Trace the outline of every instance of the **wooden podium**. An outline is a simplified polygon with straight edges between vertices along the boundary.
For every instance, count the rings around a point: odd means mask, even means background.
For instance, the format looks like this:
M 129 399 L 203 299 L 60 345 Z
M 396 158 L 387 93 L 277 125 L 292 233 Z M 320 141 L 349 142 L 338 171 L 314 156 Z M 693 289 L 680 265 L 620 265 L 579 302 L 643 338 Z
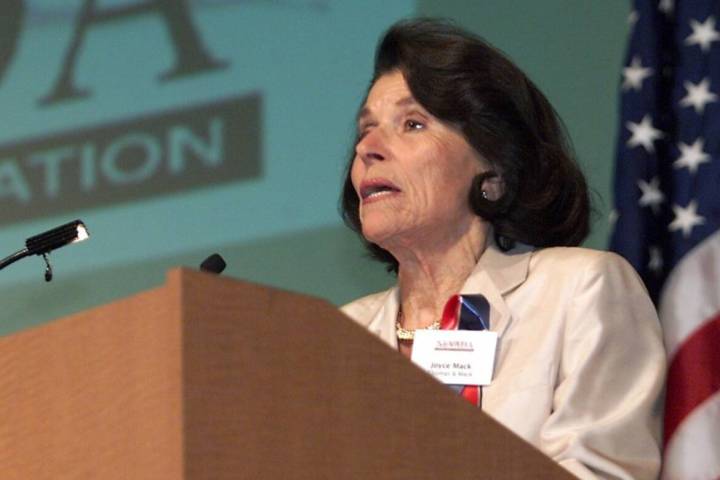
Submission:
M 461 399 L 362 329 L 325 301 L 208 274 L 179 269 L 169 272 L 165 286 L 0 339 L 0 477 L 4 479 L 359 479 L 560 479 L 573 477 L 534 448 Z

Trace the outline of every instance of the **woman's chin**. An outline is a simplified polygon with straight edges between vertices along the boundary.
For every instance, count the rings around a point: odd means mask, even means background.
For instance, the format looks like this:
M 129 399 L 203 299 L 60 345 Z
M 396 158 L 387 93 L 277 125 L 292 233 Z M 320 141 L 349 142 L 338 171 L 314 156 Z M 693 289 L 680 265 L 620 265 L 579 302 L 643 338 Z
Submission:
M 366 230 L 363 230 L 363 236 L 365 240 L 371 243 L 378 245 L 382 247 L 386 240 L 390 236 L 384 235 L 378 232 L 372 231 L 366 232 Z
M 383 245 L 387 243 L 387 241 L 391 239 L 398 234 L 397 229 L 390 225 L 379 223 L 367 222 L 369 223 L 363 223 L 362 230 L 363 237 L 368 241 L 384 248 Z

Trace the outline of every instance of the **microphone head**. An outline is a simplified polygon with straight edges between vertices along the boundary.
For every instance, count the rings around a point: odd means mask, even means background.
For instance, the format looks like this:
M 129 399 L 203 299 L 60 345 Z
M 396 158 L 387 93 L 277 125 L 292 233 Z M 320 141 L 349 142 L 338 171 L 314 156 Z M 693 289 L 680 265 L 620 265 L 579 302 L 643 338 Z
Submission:
M 65 224 L 29 238 L 26 241 L 26 247 L 29 253 L 33 255 L 43 255 L 71 243 L 80 242 L 90 237 L 84 223 L 80 220 L 76 220 Z
M 206 272 L 210 273 L 219 274 L 226 268 L 226 263 L 222 257 L 218 253 L 214 253 L 206 258 L 200 265 L 200 270 Z

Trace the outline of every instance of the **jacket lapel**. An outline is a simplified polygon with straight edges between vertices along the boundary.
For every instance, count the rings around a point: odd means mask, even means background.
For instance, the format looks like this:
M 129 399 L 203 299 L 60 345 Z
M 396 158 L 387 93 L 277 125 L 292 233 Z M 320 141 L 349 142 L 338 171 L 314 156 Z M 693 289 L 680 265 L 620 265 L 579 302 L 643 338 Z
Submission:
M 490 329 L 496 332 L 500 338 L 511 320 L 510 311 L 503 297 L 527 279 L 530 258 L 532 254 L 532 248 L 522 244 L 507 252 L 502 252 L 497 246 L 494 241 L 490 240 L 477 265 L 466 281 L 460 293 L 471 294 L 481 294 L 486 297 L 490 305 Z M 395 286 L 387 291 L 384 298 L 379 302 L 378 308 L 367 328 L 395 350 L 398 346 L 395 329 L 395 325 L 399 307 L 399 288 Z
M 496 332 L 500 338 L 511 321 L 511 313 L 503 296 L 508 293 L 524 282 L 528 276 L 529 263 L 532 253 L 532 247 L 520 245 L 507 252 L 502 252 L 494 241 L 490 241 L 486 249 L 475 268 L 464 284 L 460 294 L 483 294 L 490 304 L 490 329 Z

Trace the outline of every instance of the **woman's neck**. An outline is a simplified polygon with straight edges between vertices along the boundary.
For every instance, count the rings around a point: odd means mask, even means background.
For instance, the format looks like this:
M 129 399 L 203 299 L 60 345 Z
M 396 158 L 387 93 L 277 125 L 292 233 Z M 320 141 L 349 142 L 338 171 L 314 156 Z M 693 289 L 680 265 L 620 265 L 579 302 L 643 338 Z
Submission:
M 390 251 L 399 262 L 398 281 L 404 328 L 411 329 L 423 328 L 440 319 L 445 304 L 450 296 L 458 293 L 477 263 L 486 246 L 489 230 L 485 222 L 479 222 L 470 228 L 461 236 L 450 242 L 443 240 L 432 243 L 425 242 L 413 244 L 413 248 L 396 248 Z

